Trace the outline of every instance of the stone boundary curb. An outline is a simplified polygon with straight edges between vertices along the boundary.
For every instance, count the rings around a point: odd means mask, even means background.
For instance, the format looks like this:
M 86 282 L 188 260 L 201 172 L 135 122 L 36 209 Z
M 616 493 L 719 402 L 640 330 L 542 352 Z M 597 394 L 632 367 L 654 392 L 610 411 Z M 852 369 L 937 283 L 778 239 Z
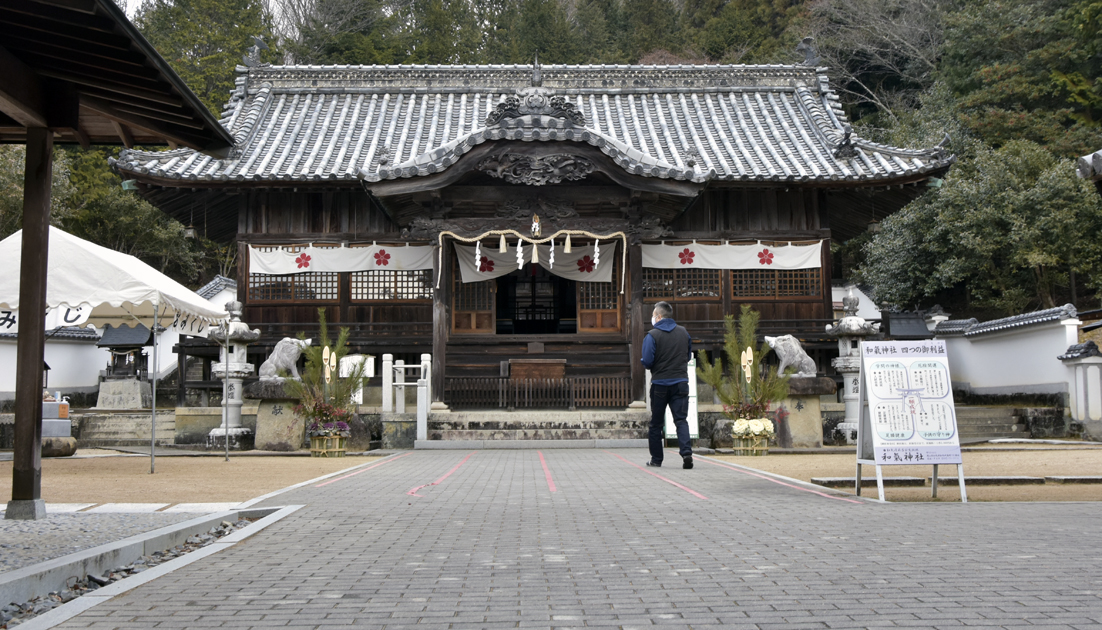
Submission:
M 271 508 L 261 509 L 237 509 L 209 514 L 140 534 L 0 574 L 0 600 L 6 604 L 10 602 L 21 602 L 65 588 L 67 580 L 72 577 L 83 578 L 90 574 L 98 575 L 107 570 L 128 564 L 146 555 L 182 544 L 190 536 L 203 533 L 225 520 L 235 521 L 241 518 L 265 517 L 277 510 Z
M 414 450 L 520 449 L 589 449 L 612 448 L 648 448 L 648 439 L 580 439 L 563 440 L 559 439 L 539 440 L 415 440 Z
M 304 507 L 300 504 L 282 507 L 236 510 L 221 512 L 130 538 L 120 542 L 95 548 L 15 571 L 3 576 L 6 581 L 15 574 L 42 568 L 46 565 L 59 565 L 45 572 L 61 576 L 61 588 L 73 571 L 96 574 L 147 554 L 174 546 L 191 535 L 202 532 L 230 517 L 253 518 L 261 516 L 260 520 L 209 545 L 91 592 L 19 625 L 23 630 L 48 630 L 101 603 L 176 570 L 234 545 Z M 59 589 L 51 588 L 13 601 L 21 601 Z M 44 583 L 36 580 L 41 574 L 20 577 L 38 584 Z M 101 569 L 85 563 L 89 560 L 103 562 Z

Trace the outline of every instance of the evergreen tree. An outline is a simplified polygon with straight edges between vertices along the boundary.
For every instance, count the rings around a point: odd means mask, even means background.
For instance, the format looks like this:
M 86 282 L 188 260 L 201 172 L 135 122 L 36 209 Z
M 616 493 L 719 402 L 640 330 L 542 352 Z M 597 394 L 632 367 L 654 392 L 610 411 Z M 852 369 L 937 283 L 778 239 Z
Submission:
M 677 6 L 671 0 L 624 0 L 623 5 L 626 26 L 624 33 L 627 37 L 623 45 L 629 59 L 633 62 L 637 61 L 647 53 L 662 50 L 678 53 L 682 48 L 683 39 L 678 28 L 679 14 Z
M 262 61 L 277 62 L 280 56 L 274 45 L 270 20 L 264 13 L 261 0 L 144 0 L 134 19 L 135 25 L 210 110 L 217 115 L 234 85 L 234 68 L 241 62 L 242 56 L 253 43 L 253 36 L 264 38 L 270 48 L 261 54 Z
M 515 49 L 520 58 L 514 61 L 518 63 L 532 63 L 537 53 L 541 63 L 562 64 L 577 63 L 580 56 L 575 45 L 574 38 L 565 10 L 558 0 L 522 0 L 520 7 L 520 17 L 513 35 L 516 39 Z

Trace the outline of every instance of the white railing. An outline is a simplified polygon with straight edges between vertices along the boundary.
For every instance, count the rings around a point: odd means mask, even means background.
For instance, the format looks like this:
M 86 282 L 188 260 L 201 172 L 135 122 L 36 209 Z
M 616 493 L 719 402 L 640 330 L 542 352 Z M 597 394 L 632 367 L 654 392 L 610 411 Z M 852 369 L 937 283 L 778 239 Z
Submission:
M 392 354 L 384 354 L 382 361 L 382 409 L 384 413 L 406 413 L 406 387 L 416 387 L 416 404 L 417 440 L 427 440 L 427 421 L 429 405 L 431 400 L 431 375 L 432 355 L 427 353 L 420 356 L 420 364 L 405 365 L 404 360 L 394 360 Z M 407 374 L 415 376 L 415 381 L 407 381 Z

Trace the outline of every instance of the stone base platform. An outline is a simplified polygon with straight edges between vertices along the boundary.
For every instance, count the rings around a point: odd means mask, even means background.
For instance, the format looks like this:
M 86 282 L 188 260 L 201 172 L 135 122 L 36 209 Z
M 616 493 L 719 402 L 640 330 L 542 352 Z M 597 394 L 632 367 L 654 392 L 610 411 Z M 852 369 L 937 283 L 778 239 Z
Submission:
M 529 411 L 455 411 L 445 414 L 429 414 L 428 441 L 465 441 L 504 442 L 527 441 L 541 442 L 560 441 L 567 442 L 641 440 L 644 447 L 649 423 L 649 412 L 643 410 Z
M 478 440 L 415 440 L 414 445 L 415 450 L 518 449 L 590 449 L 613 448 L 648 448 L 647 438 L 641 439 L 500 439 Z

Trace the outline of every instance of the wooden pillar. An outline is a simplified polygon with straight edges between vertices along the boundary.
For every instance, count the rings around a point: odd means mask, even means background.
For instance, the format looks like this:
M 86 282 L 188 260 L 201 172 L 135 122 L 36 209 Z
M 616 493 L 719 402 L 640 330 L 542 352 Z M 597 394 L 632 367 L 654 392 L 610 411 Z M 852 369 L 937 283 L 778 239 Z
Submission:
M 434 245 L 433 250 L 434 275 L 433 308 L 432 384 L 431 382 L 432 403 L 444 403 L 444 386 L 447 336 L 448 329 L 447 304 L 451 290 L 450 258 L 447 245 Z
M 185 345 L 181 342 L 186 338 L 181 334 L 180 341 L 176 345 L 178 360 L 177 374 L 178 374 L 177 398 L 176 407 L 184 407 L 186 403 L 187 360 L 187 351 Z
M 28 520 L 45 518 L 45 508 L 41 496 L 41 456 L 42 402 L 48 250 L 52 173 L 53 133 L 45 128 L 27 128 L 19 311 L 20 328 L 17 344 L 15 423 L 12 492 L 12 500 L 8 503 L 5 518 Z
M 645 401 L 645 370 L 641 362 L 641 353 L 644 334 L 644 320 L 649 317 L 649 313 L 644 313 L 643 294 L 643 279 L 641 245 L 636 244 L 629 246 L 628 256 L 631 306 L 630 313 L 630 347 L 631 375 L 631 392 L 633 401 Z

